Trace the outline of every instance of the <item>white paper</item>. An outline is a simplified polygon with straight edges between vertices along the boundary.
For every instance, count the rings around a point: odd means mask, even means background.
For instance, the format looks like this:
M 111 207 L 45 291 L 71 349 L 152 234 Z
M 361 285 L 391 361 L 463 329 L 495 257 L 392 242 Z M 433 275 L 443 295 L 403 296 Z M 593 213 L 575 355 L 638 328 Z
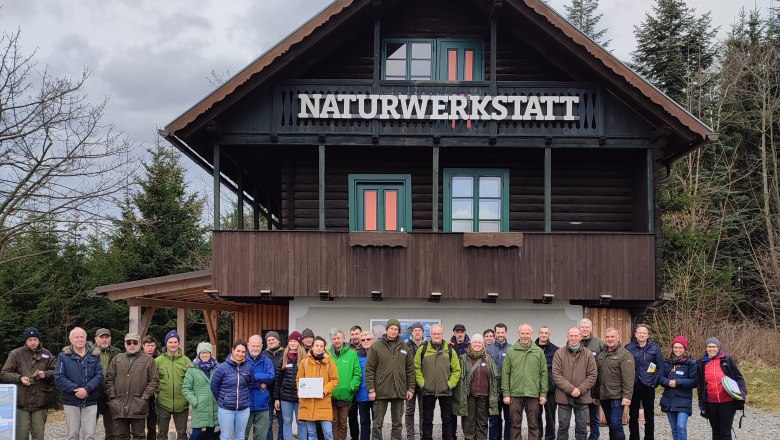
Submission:
M 323 382 L 323 378 L 299 378 L 298 397 L 301 398 L 323 398 L 324 394 L 323 388 L 324 384 Z

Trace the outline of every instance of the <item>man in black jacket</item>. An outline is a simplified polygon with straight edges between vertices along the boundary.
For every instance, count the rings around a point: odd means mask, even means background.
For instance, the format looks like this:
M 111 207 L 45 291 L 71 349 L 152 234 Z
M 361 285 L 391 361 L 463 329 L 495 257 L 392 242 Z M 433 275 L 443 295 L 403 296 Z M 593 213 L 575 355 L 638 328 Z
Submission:
M 550 341 L 550 328 L 546 326 L 542 326 L 539 331 L 539 336 L 535 342 L 544 352 L 546 358 L 548 374 L 548 389 L 547 402 L 542 407 L 538 417 L 538 426 L 542 429 L 544 440 L 554 440 L 556 436 L 556 416 L 557 405 L 555 401 L 555 384 L 552 378 L 552 362 L 554 354 L 560 348 Z

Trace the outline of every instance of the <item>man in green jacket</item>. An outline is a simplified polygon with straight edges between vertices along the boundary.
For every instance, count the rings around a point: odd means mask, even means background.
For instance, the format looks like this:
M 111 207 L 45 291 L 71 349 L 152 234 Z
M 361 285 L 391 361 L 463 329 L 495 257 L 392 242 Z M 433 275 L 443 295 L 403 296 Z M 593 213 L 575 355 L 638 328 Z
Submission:
M 441 325 L 436 324 L 430 327 L 430 341 L 423 343 L 418 349 L 414 358 L 414 365 L 417 385 L 421 388 L 423 395 L 423 411 L 422 440 L 431 440 L 434 409 L 437 399 L 439 403 L 442 423 L 442 435 L 444 440 L 453 440 L 452 428 L 453 408 L 452 392 L 460 380 L 461 372 L 461 366 L 457 354 L 453 348 L 443 340 L 444 331 Z
M 619 331 L 615 328 L 608 328 L 605 332 L 606 350 L 600 352 L 596 358 L 598 377 L 595 389 L 596 394 L 609 426 L 610 439 L 621 440 L 625 438 L 625 434 L 622 423 L 623 407 L 630 406 L 635 376 L 635 363 L 633 355 L 622 346 Z
M 164 338 L 165 351 L 159 356 L 155 360 L 159 375 L 160 385 L 156 393 L 156 410 L 158 425 L 157 440 L 167 440 L 170 422 L 172 417 L 177 433 L 177 440 L 187 440 L 187 424 L 189 404 L 182 393 L 182 387 L 185 374 L 191 361 L 184 354 L 183 350 L 179 348 L 180 338 L 176 330 L 170 330 Z
M 334 329 L 330 333 L 332 345 L 330 349 L 330 354 L 337 367 L 339 379 L 338 385 L 333 392 L 332 396 L 333 422 L 333 434 L 334 440 L 346 440 L 348 428 L 348 417 L 355 393 L 361 385 L 362 377 L 362 372 L 356 352 L 345 345 L 345 336 L 342 330 Z
M 510 437 L 514 440 L 522 440 L 522 423 L 524 411 L 528 422 L 528 440 L 539 440 L 540 434 L 538 419 L 540 407 L 546 403 L 548 390 L 548 378 L 546 358 L 542 349 L 533 343 L 532 339 L 533 329 L 529 324 L 521 324 L 518 331 L 519 335 L 519 341 L 509 349 L 503 366 L 501 383 L 504 403 L 510 405 L 510 412 L 512 425 Z
M 368 351 L 365 371 L 367 388 L 370 400 L 374 401 L 372 431 L 372 440 L 382 440 L 383 423 L 388 405 L 391 405 L 392 428 L 391 433 L 392 440 L 402 440 L 402 435 L 404 408 L 404 401 L 413 399 L 415 386 L 413 357 L 405 343 L 399 338 L 400 328 L 400 322 L 396 319 L 388 319 L 386 326 L 386 334 L 374 343 Z

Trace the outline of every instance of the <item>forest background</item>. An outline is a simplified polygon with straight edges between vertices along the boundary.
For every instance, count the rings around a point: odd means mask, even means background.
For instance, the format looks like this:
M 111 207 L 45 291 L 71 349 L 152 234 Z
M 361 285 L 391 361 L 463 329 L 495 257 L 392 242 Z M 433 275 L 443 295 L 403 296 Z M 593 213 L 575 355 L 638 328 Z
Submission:
M 127 331 L 127 304 L 86 296 L 96 286 L 204 269 L 210 266 L 210 226 L 204 218 L 208 200 L 187 185 L 184 160 L 177 151 L 159 139 L 147 146 L 116 130 L 105 114 L 106 102 L 94 104 L 87 97 L 88 70 L 79 78 L 54 76 L 36 61 L 35 52 L 22 50 L 23 32 L 4 29 L 0 42 L 0 363 L 10 350 L 21 345 L 20 335 L 27 326 L 38 327 L 49 350 L 58 351 L 67 341 L 67 332 L 76 325 L 91 330 L 106 326 L 118 336 Z M 748 10 L 737 16 L 725 39 L 718 39 L 710 14 L 693 10 L 682 0 L 654 0 L 652 10 L 635 23 L 636 46 L 630 57 L 632 67 L 720 134 L 717 140 L 677 161 L 662 185 L 664 284 L 671 300 L 645 317 L 655 330 L 661 344 L 680 333 L 693 340 L 692 353 L 700 353 L 705 338 L 717 334 L 731 355 L 761 367 L 780 367 L 780 346 L 756 341 L 777 341 L 780 333 L 780 167 L 777 147 L 780 139 L 780 9 Z M 572 0 L 559 12 L 597 42 L 610 49 L 597 0 Z M 188 352 L 208 336 L 200 311 L 188 312 Z M 149 333 L 158 338 L 175 326 L 175 311 L 157 310 Z M 219 320 L 220 344 L 230 343 L 231 313 L 222 313 Z M 236 203 L 220 219 L 223 228 L 236 224 Z M 225 76 L 213 73 L 211 81 L 218 84 Z

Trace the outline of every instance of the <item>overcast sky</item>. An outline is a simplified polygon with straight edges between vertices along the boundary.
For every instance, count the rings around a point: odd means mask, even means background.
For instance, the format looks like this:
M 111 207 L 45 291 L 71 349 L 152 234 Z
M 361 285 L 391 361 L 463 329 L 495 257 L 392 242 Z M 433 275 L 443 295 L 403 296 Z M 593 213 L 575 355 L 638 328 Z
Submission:
M 156 129 L 164 126 L 214 89 L 209 80 L 212 71 L 236 73 L 328 4 L 329 0 L 8 0 L 0 7 L 0 23 L 5 32 L 22 31 L 21 42 L 24 54 L 36 50 L 39 67 L 47 65 L 53 74 L 76 76 L 86 67 L 92 72 L 85 91 L 95 102 L 110 97 L 106 119 L 138 142 L 151 143 Z M 608 28 L 607 38 L 612 40 L 610 47 L 619 58 L 628 60 L 634 45 L 633 25 L 640 23 L 654 2 L 650 0 L 601 0 L 602 28 Z M 699 15 L 711 9 L 714 23 L 721 28 L 721 36 L 725 35 L 741 8 L 751 9 L 757 7 L 765 12 L 775 0 L 687 0 Z M 550 4 L 565 16 L 563 6 L 571 0 L 551 0 Z

